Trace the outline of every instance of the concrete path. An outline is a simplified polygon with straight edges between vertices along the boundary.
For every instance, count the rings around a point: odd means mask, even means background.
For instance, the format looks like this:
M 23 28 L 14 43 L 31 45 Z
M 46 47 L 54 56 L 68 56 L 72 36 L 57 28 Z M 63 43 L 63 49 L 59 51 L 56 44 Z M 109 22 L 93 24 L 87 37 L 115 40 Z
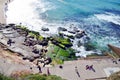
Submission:
M 105 73 L 104 69 L 111 68 L 120 68 L 120 62 L 118 62 L 118 64 L 113 63 L 111 59 L 93 59 L 91 60 L 83 60 L 71 61 L 67 61 L 62 65 L 63 67 L 63 69 L 61 69 L 60 70 L 59 65 L 57 65 L 53 67 L 49 67 L 50 72 L 51 74 L 60 76 L 65 79 L 70 80 L 83 80 L 90 79 L 99 78 L 106 77 L 109 75 Z M 4 59 L 0 58 L 0 64 L 1 62 L 0 68 L 3 72 L 4 74 L 9 75 L 14 71 L 19 70 L 17 71 L 22 70 L 30 70 L 30 67 L 32 67 L 32 69 L 33 73 L 37 73 L 39 72 L 37 66 L 29 62 L 24 64 L 21 64 L 15 63 L 8 61 L 4 63 Z M 95 70 L 95 72 L 94 72 L 91 70 L 86 70 L 86 65 L 93 65 L 93 67 Z M 46 74 L 47 74 L 47 67 L 42 67 L 42 72 Z M 77 66 L 78 72 L 80 75 L 80 77 L 78 77 L 77 73 L 75 71 L 75 66 Z M 109 71 L 108 71 L 109 73 L 111 72 Z M 24 63 L 24 61 L 22 62 Z M 102 78 L 101 80 L 103 80 Z

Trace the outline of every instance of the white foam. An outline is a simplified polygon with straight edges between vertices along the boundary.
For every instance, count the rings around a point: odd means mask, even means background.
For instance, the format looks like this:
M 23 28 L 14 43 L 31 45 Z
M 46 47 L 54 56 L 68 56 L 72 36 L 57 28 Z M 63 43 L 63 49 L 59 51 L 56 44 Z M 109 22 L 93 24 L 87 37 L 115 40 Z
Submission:
M 95 14 L 94 16 L 98 18 L 100 20 L 106 20 L 104 21 L 112 22 L 116 24 L 120 25 L 120 16 L 118 15 L 117 15 L 110 13 L 107 13 L 103 14 Z
M 40 8 L 40 12 L 42 13 L 50 9 L 51 7 L 49 6 L 45 7 L 45 5 L 49 5 L 47 3 L 43 3 L 43 0 L 38 0 L 40 1 L 36 0 L 15 0 L 11 2 L 8 6 L 8 11 L 6 12 L 7 18 L 7 23 L 10 24 L 8 23 L 13 23 L 17 24 L 22 23 L 22 24 L 27 26 L 28 28 L 32 30 L 39 31 L 41 28 L 42 27 L 46 25 L 47 24 L 46 21 L 45 21 L 41 19 L 40 20 L 39 14 L 40 13 L 36 12 L 36 6 Z

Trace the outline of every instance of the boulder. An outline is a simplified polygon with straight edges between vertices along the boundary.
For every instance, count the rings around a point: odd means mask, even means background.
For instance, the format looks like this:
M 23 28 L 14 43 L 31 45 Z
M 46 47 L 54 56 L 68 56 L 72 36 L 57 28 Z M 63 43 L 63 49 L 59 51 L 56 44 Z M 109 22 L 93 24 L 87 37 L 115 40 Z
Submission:
M 11 26 L 15 26 L 15 24 L 13 23 L 7 25 Z
M 77 32 L 73 31 L 67 31 L 70 33 L 75 34 Z
M 108 44 L 108 47 L 120 57 L 120 48 L 112 45 L 110 44 Z
M 44 31 L 49 31 L 49 28 L 42 27 L 41 30 Z
M 62 27 L 59 27 L 58 30 L 61 31 L 67 31 L 67 29 Z
M 74 36 L 77 38 L 82 38 L 84 35 L 80 33 L 78 33 Z

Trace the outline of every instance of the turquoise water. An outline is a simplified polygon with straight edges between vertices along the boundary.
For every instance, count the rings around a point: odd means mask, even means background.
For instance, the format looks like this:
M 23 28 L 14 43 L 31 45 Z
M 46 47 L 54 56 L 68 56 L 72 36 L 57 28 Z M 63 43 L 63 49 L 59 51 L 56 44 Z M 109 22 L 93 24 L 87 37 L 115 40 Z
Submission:
M 59 21 L 63 22 L 63 24 L 74 22 L 76 23 L 77 21 L 77 26 L 81 28 L 86 31 L 89 36 L 90 37 L 92 42 L 96 45 L 97 45 L 98 48 L 102 48 L 103 49 L 107 47 L 107 44 L 112 44 L 118 46 L 120 46 L 120 0 L 45 0 L 47 1 L 42 0 L 42 1 L 50 4 L 51 9 L 44 12 L 44 14 L 46 14 L 45 18 L 48 22 L 52 22 L 57 23 L 55 22 Z M 39 10 L 37 10 L 38 12 L 39 14 Z M 39 8 L 40 7 L 36 8 L 39 9 Z M 48 6 L 47 4 L 46 6 Z M 44 17 L 43 18 L 44 20 Z
M 118 11 L 119 13 L 120 9 L 120 1 L 118 0 L 113 0 L 115 1 L 111 0 L 46 0 L 47 3 L 48 1 L 53 8 L 54 6 L 54 8 L 45 12 L 47 15 L 47 20 L 59 20 L 72 19 L 70 18 L 74 19 L 79 20 L 79 18 L 83 17 L 87 17 L 95 14 L 99 14 L 107 12 L 112 11 L 113 14 L 115 12 L 113 11 Z
M 72 25 L 75 27 L 81 28 L 81 29 L 85 30 L 89 37 L 90 37 L 90 41 L 97 46 L 98 49 L 103 49 L 107 48 L 107 44 L 112 44 L 116 46 L 120 46 L 120 0 L 14 0 L 13 2 L 9 4 L 7 15 L 7 22 L 10 23 L 18 23 L 22 22 L 25 25 L 29 25 L 33 27 L 28 27 L 33 30 L 40 31 L 41 27 L 49 27 L 52 34 L 53 32 L 54 34 L 56 28 L 61 26 L 66 28 L 71 26 Z

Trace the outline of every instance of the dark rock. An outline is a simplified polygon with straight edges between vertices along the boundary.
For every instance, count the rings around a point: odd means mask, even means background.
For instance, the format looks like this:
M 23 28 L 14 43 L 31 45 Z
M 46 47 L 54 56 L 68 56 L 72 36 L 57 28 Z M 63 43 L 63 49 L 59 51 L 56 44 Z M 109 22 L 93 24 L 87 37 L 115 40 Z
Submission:
M 54 40 L 52 40 L 52 43 L 56 45 L 57 43 L 58 45 L 58 41 Z
M 13 23 L 7 25 L 11 26 L 15 26 L 15 24 Z
M 69 38 L 72 39 L 76 38 L 72 35 L 65 35 Z
M 6 25 L 5 28 L 8 28 L 12 26 Z
M 78 48 L 79 47 L 83 45 L 82 44 L 79 40 L 77 43 Z
M 80 33 L 79 33 L 74 36 L 77 38 L 82 38 L 84 35 Z
M 48 41 L 46 40 L 44 40 L 38 43 L 43 46 L 47 46 L 48 45 Z
M 45 31 L 49 31 L 49 28 L 42 27 L 42 29 L 40 30 Z
M 28 58 L 30 62 L 32 62 L 36 59 L 33 57 L 29 57 L 31 58 Z
M 25 60 L 28 58 L 24 57 L 21 59 Z
M 34 52 L 35 54 L 39 54 L 39 50 L 35 49 L 31 52 Z
M 62 37 L 66 36 L 62 33 L 59 33 L 60 38 L 61 37 Z
M 70 33 L 75 34 L 77 32 L 73 31 L 67 31 Z
M 62 27 L 59 27 L 58 30 L 61 31 L 67 31 L 67 29 Z

